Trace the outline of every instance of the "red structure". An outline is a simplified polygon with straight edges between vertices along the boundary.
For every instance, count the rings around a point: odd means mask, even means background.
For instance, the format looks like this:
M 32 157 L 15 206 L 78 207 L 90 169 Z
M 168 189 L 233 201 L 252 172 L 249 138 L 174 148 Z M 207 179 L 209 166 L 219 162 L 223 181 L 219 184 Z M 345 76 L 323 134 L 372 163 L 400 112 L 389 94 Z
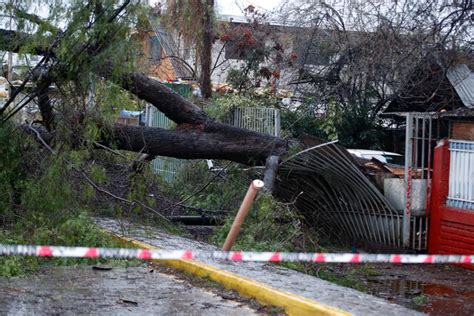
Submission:
M 440 141 L 434 150 L 434 158 L 432 184 L 431 205 L 431 214 L 428 245 L 428 251 L 432 254 L 474 254 L 474 212 L 458 208 L 450 207 L 446 205 L 449 189 L 450 155 L 448 140 L 445 139 Z M 474 265 L 465 265 L 466 268 L 474 270 Z

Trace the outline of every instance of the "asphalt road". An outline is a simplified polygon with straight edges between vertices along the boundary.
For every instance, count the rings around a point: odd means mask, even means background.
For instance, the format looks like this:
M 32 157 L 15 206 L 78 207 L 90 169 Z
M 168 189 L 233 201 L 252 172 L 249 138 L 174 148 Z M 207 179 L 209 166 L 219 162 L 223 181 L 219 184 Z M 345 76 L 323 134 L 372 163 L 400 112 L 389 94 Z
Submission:
M 187 281 L 174 276 L 151 270 L 145 267 L 117 268 L 106 271 L 95 270 L 88 266 L 77 267 L 46 267 L 36 274 L 25 278 L 0 279 L 0 315 L 154 315 L 253 315 L 258 314 L 251 307 L 233 300 L 224 298 L 204 288 L 193 286 Z

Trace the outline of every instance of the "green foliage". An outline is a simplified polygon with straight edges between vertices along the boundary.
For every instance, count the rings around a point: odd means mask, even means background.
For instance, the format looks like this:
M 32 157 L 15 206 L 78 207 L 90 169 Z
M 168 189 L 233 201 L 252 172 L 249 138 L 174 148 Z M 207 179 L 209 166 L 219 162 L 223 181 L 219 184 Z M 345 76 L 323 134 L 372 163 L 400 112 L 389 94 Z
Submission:
M 278 98 L 271 94 L 267 91 L 260 94 L 247 95 L 239 94 L 215 95 L 211 103 L 205 107 L 205 110 L 208 115 L 217 120 L 225 122 L 228 118 L 234 108 L 241 107 L 260 107 L 281 108 L 281 102 Z
M 32 222 L 22 219 L 17 222 L 14 228 L 0 232 L 0 242 L 7 244 L 50 244 L 70 246 L 76 246 L 81 245 L 107 247 L 117 247 L 118 245 L 111 237 L 102 232 L 92 223 L 88 214 L 84 212 L 77 215 L 77 217 L 62 218 L 62 219 L 44 216 L 35 218 L 37 222 Z M 66 265 L 83 264 L 94 264 L 106 261 L 103 259 L 85 259 L 57 258 L 17 257 L 9 256 L 7 257 L 0 257 L 0 276 L 4 277 L 21 276 L 33 272 L 42 264 Z M 31 231 L 31 235 L 27 234 Z
M 108 182 L 108 178 L 105 171 L 104 167 L 96 165 L 92 165 L 89 171 L 89 175 L 92 180 L 97 184 L 104 184 Z
M 232 88 L 237 89 L 243 88 L 247 86 L 246 85 L 250 83 L 249 80 L 250 80 L 248 76 L 243 72 L 245 71 L 238 69 L 232 68 L 228 71 L 226 80 Z
M 33 272 L 38 266 L 38 259 L 34 258 L 30 258 L 16 257 L 11 256 L 9 257 L 4 257 L 0 258 L 0 277 L 11 277 L 24 275 Z
M 301 105 L 296 108 L 288 109 L 283 109 L 281 116 L 281 124 L 285 134 L 294 137 L 298 137 L 304 134 L 309 134 L 325 140 L 334 140 L 338 139 L 340 144 L 349 148 L 363 148 L 380 149 L 383 139 L 383 130 L 379 121 L 374 119 L 371 113 L 370 104 L 355 104 L 343 105 L 329 99 L 325 105 L 318 104 L 315 100 L 308 98 Z
M 369 148 L 378 149 L 382 141 L 382 129 L 378 122 L 374 120 L 371 114 L 371 104 L 352 104 L 344 106 L 335 102 L 328 102 L 327 111 L 322 126 L 324 131 L 330 140 L 338 139 L 343 146 L 350 148 Z
M 244 197 L 251 179 L 258 177 L 254 172 L 243 171 L 238 165 L 227 165 L 226 171 L 221 174 L 210 173 L 204 161 L 188 166 L 176 180 L 166 186 L 165 194 L 180 200 L 186 199 L 186 204 L 199 207 L 210 212 L 221 211 L 226 215 L 224 225 L 218 228 L 211 238 L 212 242 L 218 245 L 222 245 L 229 230 L 236 213 Z M 299 249 L 303 244 L 307 250 L 315 249 L 314 234 L 308 231 L 303 233 L 306 229 L 303 225 L 301 219 L 292 206 L 277 202 L 271 195 L 259 193 L 237 239 L 234 249 L 259 250 L 273 250 L 288 251 Z
M 120 109 L 133 110 L 140 110 L 142 106 L 139 101 L 128 92 L 116 85 L 107 81 L 108 82 L 99 82 L 96 86 L 96 96 L 95 94 L 96 102 L 100 105 L 100 109 L 103 114 L 116 114 Z
M 416 305 L 421 306 L 426 305 L 429 301 L 429 297 L 423 294 L 413 297 L 412 302 Z
M 187 199 L 187 204 L 212 210 L 226 210 L 235 209 L 245 194 L 245 184 L 247 180 L 246 176 L 240 173 L 236 166 L 229 166 L 226 172 L 221 175 L 210 173 L 205 161 L 197 161 L 187 166 L 181 171 L 179 176 L 173 181 L 169 183 L 163 181 L 162 185 L 165 195 L 178 200 Z M 206 188 L 199 192 L 199 188 Z
M 344 106 L 331 100 L 323 106 L 311 98 L 306 98 L 299 106 L 285 106 L 280 99 L 268 91 L 260 94 L 231 94 L 214 96 L 212 102 L 204 108 L 209 115 L 219 121 L 227 122 L 234 108 L 241 107 L 267 107 L 280 109 L 281 113 L 282 137 L 298 138 L 304 134 L 309 134 L 324 140 L 339 140 L 340 144 L 349 148 L 365 148 L 380 149 L 383 139 L 383 130 L 379 121 L 372 118 L 369 105 L 356 105 Z
M 347 245 L 339 245 L 345 249 L 336 249 L 334 241 L 327 242 L 330 248 L 326 249 L 321 246 L 319 237 L 314 230 L 305 226 L 304 222 L 292 205 L 278 202 L 270 195 L 260 192 L 257 197 L 243 225 L 234 245 L 233 250 L 278 251 L 305 251 L 310 252 L 341 251 L 347 251 Z M 165 194 L 178 200 L 186 199 L 187 204 L 211 211 L 220 210 L 226 211 L 225 223 L 216 229 L 209 240 L 218 246 L 223 244 L 232 224 L 234 218 L 251 180 L 259 176 L 254 173 L 243 172 L 237 165 L 227 166 L 228 170 L 218 177 L 208 171 L 205 162 L 198 162 L 188 166 L 175 181 L 164 185 Z M 349 266 L 342 267 L 331 264 L 297 263 L 281 263 L 282 266 L 315 276 L 340 285 L 357 289 L 362 291 L 367 290 L 366 284 L 361 280 L 360 275 L 373 276 L 377 274 L 369 265 Z
M 235 68 L 231 68 L 228 73 L 226 80 L 233 89 L 236 89 L 239 94 L 244 94 L 253 93 L 258 88 L 270 86 L 272 76 L 279 77 L 279 72 L 277 71 L 271 72 L 267 67 L 261 67 L 261 63 L 269 58 L 270 53 L 265 50 L 261 52 L 253 52 L 246 54 L 247 58 L 244 60 L 244 64 L 239 69 Z
M 317 111 L 312 99 L 306 99 L 302 104 L 294 108 L 289 109 L 285 108 L 282 108 L 281 115 L 281 122 L 282 134 L 286 136 L 297 138 L 305 134 L 312 135 L 322 139 L 327 139 L 327 135 L 324 130 L 323 126 L 324 120 L 318 116 Z
M 304 236 L 302 222 L 299 216 L 290 206 L 277 202 L 273 197 L 267 194 L 260 193 L 254 203 L 244 224 L 233 248 L 235 250 L 275 251 L 293 251 L 299 247 L 300 242 L 308 238 Z M 236 210 L 234 210 L 226 220 L 224 225 L 217 230 L 212 237 L 212 242 L 218 245 L 223 244 L 233 222 Z M 308 244 L 308 249 L 316 246 Z
M 2 185 L 2 190 L 0 190 L 0 211 L 8 209 L 12 205 L 20 203 L 20 196 L 17 192 L 21 191 L 24 184 L 22 181 L 17 181 L 17 179 L 22 177 L 23 173 L 20 167 L 22 156 L 19 150 L 20 144 L 18 138 L 10 136 L 14 133 L 13 127 L 7 124 L 4 128 L 0 128 L 0 144 L 1 148 L 0 161 L 0 182 Z
M 14 19 L 17 30 L 31 35 L 28 41 L 20 41 L 20 58 L 30 59 L 29 53 L 35 53 L 37 48 L 44 50 L 52 49 L 52 55 L 62 63 L 55 63 L 46 77 L 52 78 L 59 87 L 61 96 L 66 100 L 71 100 L 69 110 L 77 107 L 84 111 L 83 101 L 95 84 L 101 85 L 101 78 L 90 75 L 107 72 L 111 79 L 116 79 L 124 73 L 136 69 L 136 58 L 139 46 L 132 34 L 137 23 L 146 18 L 147 11 L 143 5 L 136 1 L 130 1 L 126 6 L 121 6 L 128 1 L 103 0 L 99 1 L 41 0 L 37 1 L 25 1 L 11 1 L 12 5 L 0 5 L 0 13 L 7 15 L 14 15 Z M 113 99 L 114 105 L 129 108 L 134 108 L 130 102 L 119 103 L 123 100 Z M 36 12 L 42 12 L 39 23 L 36 17 L 32 19 L 30 15 Z M 104 97 L 120 97 L 120 93 L 112 93 Z
M 312 135 L 324 140 L 339 140 L 340 144 L 349 148 L 365 148 L 380 149 L 383 139 L 383 130 L 379 121 L 373 120 L 370 112 L 369 105 L 358 105 L 344 106 L 331 100 L 323 106 L 311 98 L 306 98 L 299 106 L 285 106 L 280 99 L 268 91 L 260 94 L 232 94 L 215 96 L 211 103 L 205 107 L 206 112 L 216 120 L 226 122 L 229 118 L 234 108 L 241 107 L 267 107 L 281 109 L 281 119 L 282 137 L 298 138 L 304 134 Z
M 329 269 L 331 268 L 326 266 L 319 270 L 319 273 L 317 273 L 317 276 L 327 281 L 343 286 L 353 288 L 360 291 L 365 291 L 368 287 L 355 276 L 356 269 L 350 269 L 343 274 L 333 272 Z
M 71 164 L 66 161 L 66 157 L 72 157 L 76 166 L 83 165 L 83 158 L 88 156 L 84 150 L 66 152 L 60 155 L 49 155 L 36 144 L 31 142 L 11 127 L 5 124 L 0 130 L 0 185 L 2 189 L 0 196 L 0 243 L 15 244 L 45 244 L 62 245 L 113 246 L 114 242 L 97 228 L 92 222 L 87 211 L 87 206 L 92 204 L 91 198 L 75 189 L 72 175 Z M 46 259 L 23 257 L 0 257 L 0 276 L 11 276 L 22 275 L 32 271 L 41 263 L 66 264 L 73 264 L 81 262 L 93 263 L 98 260 Z M 99 181 L 104 181 L 104 174 L 101 168 L 92 166 L 90 176 Z

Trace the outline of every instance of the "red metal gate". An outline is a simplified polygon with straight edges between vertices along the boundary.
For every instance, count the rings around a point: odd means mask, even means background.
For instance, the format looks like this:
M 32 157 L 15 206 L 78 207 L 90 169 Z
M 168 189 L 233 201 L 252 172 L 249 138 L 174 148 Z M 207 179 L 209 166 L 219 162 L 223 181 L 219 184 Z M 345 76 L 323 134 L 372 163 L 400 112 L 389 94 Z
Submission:
M 440 141 L 434 152 L 431 204 L 431 219 L 430 223 L 428 251 L 433 254 L 444 254 L 448 253 L 459 254 L 470 254 L 474 253 L 474 211 L 446 205 L 449 192 L 450 158 L 449 144 L 447 139 Z M 474 269 L 474 266 L 470 265 L 466 268 Z

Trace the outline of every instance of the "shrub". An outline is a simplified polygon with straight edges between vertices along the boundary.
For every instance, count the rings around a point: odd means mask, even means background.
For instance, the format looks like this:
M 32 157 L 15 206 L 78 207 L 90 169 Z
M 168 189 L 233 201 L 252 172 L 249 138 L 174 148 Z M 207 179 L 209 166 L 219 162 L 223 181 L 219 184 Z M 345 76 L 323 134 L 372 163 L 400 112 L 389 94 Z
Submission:
M 0 185 L 2 189 L 0 193 L 0 243 L 11 244 L 44 244 L 78 246 L 114 246 L 114 242 L 94 225 L 89 215 L 87 207 L 92 198 L 83 195 L 81 190 L 74 190 L 75 183 L 72 174 L 71 165 L 66 162 L 66 157 L 76 157 L 75 163 L 80 164 L 79 155 L 73 151 L 66 151 L 58 155 L 51 155 L 33 142 L 26 138 L 11 126 L 5 125 L 0 128 Z M 40 263 L 68 264 L 81 262 L 89 263 L 96 262 L 101 260 L 80 260 L 57 258 L 51 259 L 28 257 L 0 257 L 0 276 L 13 276 L 22 275 L 35 270 Z

